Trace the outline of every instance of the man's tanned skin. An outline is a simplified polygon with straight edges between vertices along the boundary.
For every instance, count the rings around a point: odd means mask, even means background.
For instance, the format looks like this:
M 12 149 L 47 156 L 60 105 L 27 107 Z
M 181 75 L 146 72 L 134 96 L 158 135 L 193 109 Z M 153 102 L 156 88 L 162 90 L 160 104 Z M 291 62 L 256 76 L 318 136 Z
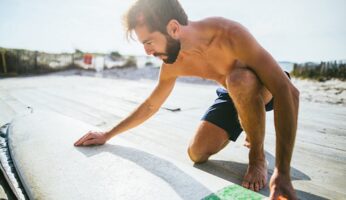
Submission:
M 276 163 L 274 172 L 270 180 L 270 199 L 297 199 L 290 178 L 290 165 L 297 127 L 299 92 L 293 85 L 274 59 L 254 38 L 243 26 L 236 22 L 222 18 L 209 18 L 204 20 L 195 22 L 189 21 L 187 25 L 181 25 L 177 20 L 171 19 L 167 26 L 167 34 L 175 40 L 180 40 L 181 48 L 175 63 L 162 65 L 157 86 L 149 97 L 131 114 L 111 130 L 103 133 L 90 132 L 76 142 L 76 146 L 84 145 L 103 144 L 111 138 L 140 124 L 153 115 L 161 106 L 172 91 L 177 77 L 182 76 L 195 76 L 215 81 L 228 90 L 237 110 L 242 127 L 247 135 L 249 151 L 249 164 L 242 185 L 257 192 L 267 184 L 267 168 L 264 151 L 265 119 L 265 112 L 264 107 L 274 96 L 274 118 L 276 134 Z M 195 162 L 205 162 L 209 156 L 217 152 L 228 144 L 228 137 L 226 132 L 220 128 L 206 121 L 202 122 L 188 149 L 189 156 Z M 139 41 L 143 43 L 147 55 L 156 55 L 164 60 L 168 58 L 166 54 L 167 38 L 159 31 L 150 32 L 145 23 L 135 27 L 135 32 Z

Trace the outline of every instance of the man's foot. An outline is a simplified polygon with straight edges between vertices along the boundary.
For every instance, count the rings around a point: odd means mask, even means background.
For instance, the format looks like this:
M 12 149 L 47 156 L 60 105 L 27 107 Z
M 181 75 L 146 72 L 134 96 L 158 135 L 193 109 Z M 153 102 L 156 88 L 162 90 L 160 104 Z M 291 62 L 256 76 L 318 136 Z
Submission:
M 293 188 L 290 178 L 290 175 L 286 175 L 286 176 L 281 174 L 275 169 L 270 181 L 270 200 L 285 200 L 283 199 L 292 200 L 296 200 L 297 198 L 295 191 Z
M 254 191 L 258 191 L 263 188 L 264 188 L 267 183 L 267 164 L 265 160 L 264 161 L 258 162 L 255 164 L 249 164 L 248 168 L 243 180 L 242 185 L 244 187 Z

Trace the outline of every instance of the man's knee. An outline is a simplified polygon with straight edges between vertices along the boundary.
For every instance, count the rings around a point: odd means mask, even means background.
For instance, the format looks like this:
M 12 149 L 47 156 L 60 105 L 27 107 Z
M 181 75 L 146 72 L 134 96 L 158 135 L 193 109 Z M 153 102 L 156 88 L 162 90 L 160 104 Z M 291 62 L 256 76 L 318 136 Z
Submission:
M 192 146 L 189 146 L 187 151 L 190 158 L 194 163 L 203 163 L 207 161 L 210 156 L 210 154 L 206 152 L 201 151 L 196 148 Z
M 264 95 L 264 88 L 257 76 L 256 77 L 255 73 L 248 69 L 244 68 L 245 69 L 238 69 L 236 70 L 227 77 L 227 88 L 229 92 L 230 95 L 234 101 L 240 103 L 244 103 L 258 101 L 262 99 Z
M 245 68 L 240 68 L 242 69 L 237 69 L 231 72 L 228 76 L 226 82 L 229 90 L 244 91 L 245 88 L 245 92 L 246 91 L 260 86 L 260 82 L 258 78 L 255 74 L 254 72 L 249 69 Z

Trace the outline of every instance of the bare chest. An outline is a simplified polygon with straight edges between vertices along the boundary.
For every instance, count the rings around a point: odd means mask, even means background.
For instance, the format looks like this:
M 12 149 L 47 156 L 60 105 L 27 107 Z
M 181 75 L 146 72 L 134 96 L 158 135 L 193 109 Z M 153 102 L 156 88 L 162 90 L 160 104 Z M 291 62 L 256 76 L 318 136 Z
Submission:
M 211 80 L 213 80 L 223 85 L 225 84 L 225 78 L 235 66 L 237 61 L 232 54 L 228 51 L 224 49 L 220 48 L 211 48 L 206 51 L 202 53 L 198 54 L 192 54 L 185 57 L 181 63 L 179 73 L 180 76 L 193 76 Z

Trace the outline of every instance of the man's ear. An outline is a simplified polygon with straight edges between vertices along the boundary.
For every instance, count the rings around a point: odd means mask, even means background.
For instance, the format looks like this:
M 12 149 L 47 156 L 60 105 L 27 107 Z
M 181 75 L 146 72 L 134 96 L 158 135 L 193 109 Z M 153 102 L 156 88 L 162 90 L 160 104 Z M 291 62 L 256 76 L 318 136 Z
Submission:
M 166 30 L 167 28 L 167 33 L 174 39 L 179 39 L 180 31 L 180 26 L 181 26 L 179 22 L 177 20 L 173 19 L 172 20 L 171 19 L 167 25 Z

